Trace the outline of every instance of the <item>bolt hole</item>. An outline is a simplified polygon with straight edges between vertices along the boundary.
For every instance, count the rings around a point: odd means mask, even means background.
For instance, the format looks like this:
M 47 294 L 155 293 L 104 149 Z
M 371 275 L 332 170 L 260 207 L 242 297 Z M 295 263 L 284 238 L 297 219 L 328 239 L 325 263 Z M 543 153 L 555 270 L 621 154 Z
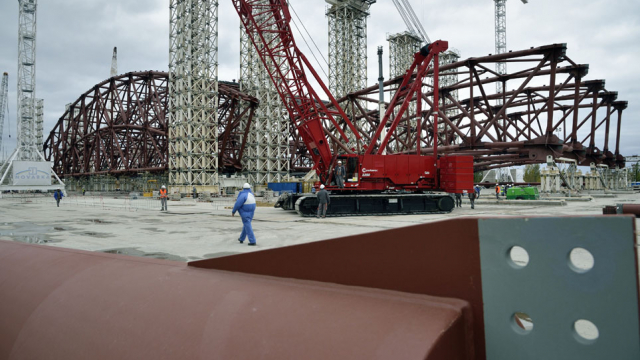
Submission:
M 512 326 L 516 332 L 524 335 L 529 334 L 532 330 L 534 326 L 533 320 L 531 318 L 528 314 L 521 312 L 515 312 L 512 317 Z
M 599 331 L 596 325 L 591 322 L 590 320 L 581 319 L 574 322 L 574 329 L 577 340 L 582 343 L 586 344 L 590 344 L 596 341 L 599 337 Z
M 509 253 L 509 262 L 513 267 L 518 268 L 522 268 L 528 265 L 529 261 L 529 255 L 527 251 L 523 248 L 519 246 L 514 246 L 509 249 L 508 255 Z
M 593 255 L 587 250 L 583 248 L 575 248 L 570 251 L 569 257 L 569 265 L 572 270 L 578 273 L 583 273 L 587 272 L 593 268 L 595 261 Z

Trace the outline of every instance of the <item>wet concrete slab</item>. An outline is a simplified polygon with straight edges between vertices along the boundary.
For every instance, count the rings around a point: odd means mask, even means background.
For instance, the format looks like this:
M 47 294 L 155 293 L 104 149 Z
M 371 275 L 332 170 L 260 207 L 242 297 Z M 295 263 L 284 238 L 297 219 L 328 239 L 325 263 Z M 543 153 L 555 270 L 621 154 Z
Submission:
M 565 206 L 546 206 L 533 203 L 506 205 L 486 205 L 478 202 L 474 211 L 467 202 L 449 214 L 394 216 L 335 217 L 321 219 L 300 217 L 295 212 L 267 207 L 258 207 L 253 223 L 258 245 L 250 247 L 237 241 L 242 228 L 240 216 L 231 217 L 231 211 L 217 204 L 196 202 L 183 206 L 178 201 L 165 212 L 160 212 L 153 202 L 147 202 L 145 206 L 130 207 L 125 199 L 92 199 L 85 197 L 81 199 L 67 198 L 57 208 L 53 199 L 32 197 L 28 202 L 23 199 L 0 199 L 0 238 L 9 240 L 43 244 L 92 251 L 121 251 L 136 256 L 164 258 L 174 257 L 185 261 L 223 256 L 371 232 L 466 216 L 551 216 L 600 215 L 605 205 L 614 205 L 619 202 L 630 203 L 640 202 L 640 194 L 617 194 L 615 199 L 607 198 L 596 198 L 588 202 L 567 202 Z

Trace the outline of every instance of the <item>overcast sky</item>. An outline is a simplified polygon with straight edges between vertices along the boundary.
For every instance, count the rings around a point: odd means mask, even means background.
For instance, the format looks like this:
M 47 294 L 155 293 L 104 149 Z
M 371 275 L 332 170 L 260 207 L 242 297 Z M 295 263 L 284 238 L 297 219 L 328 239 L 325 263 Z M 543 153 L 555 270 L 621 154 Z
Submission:
M 94 85 L 109 77 L 113 46 L 118 46 L 118 73 L 145 70 L 167 71 L 169 44 L 169 0 L 38 0 L 37 67 L 37 97 L 45 100 L 45 138 L 63 113 L 65 104 L 72 102 Z M 637 67 L 640 60 L 640 0 L 531 0 L 525 5 L 517 0 L 509 0 L 507 4 L 507 49 L 516 50 L 555 43 L 568 43 L 568 56 L 576 62 L 590 64 L 588 79 L 606 79 L 606 89 L 619 92 L 618 100 L 629 100 L 629 108 L 624 112 L 621 151 L 624 155 L 640 154 L 640 72 Z M 451 47 L 458 49 L 464 58 L 494 53 L 494 2 L 490 0 L 409 0 L 431 39 L 447 39 Z M 15 147 L 16 121 L 16 87 L 18 38 L 18 0 L 1 0 L 0 5 L 0 72 L 9 72 L 9 99 L 11 140 L 7 139 L 9 130 L 5 121 L 4 141 L 9 152 Z M 372 6 L 368 26 L 368 85 L 377 83 L 377 46 L 384 45 L 384 72 L 388 78 L 388 47 L 386 36 L 406 29 L 391 0 L 379 0 Z M 239 22 L 230 0 L 219 0 L 219 79 L 226 80 L 238 79 L 239 70 Z M 326 4 L 324 0 L 289 0 L 323 54 L 327 58 L 327 20 L 325 14 Z M 299 37 L 297 43 L 313 62 L 313 56 Z M 615 146 L 615 132 L 612 132 L 611 149 Z

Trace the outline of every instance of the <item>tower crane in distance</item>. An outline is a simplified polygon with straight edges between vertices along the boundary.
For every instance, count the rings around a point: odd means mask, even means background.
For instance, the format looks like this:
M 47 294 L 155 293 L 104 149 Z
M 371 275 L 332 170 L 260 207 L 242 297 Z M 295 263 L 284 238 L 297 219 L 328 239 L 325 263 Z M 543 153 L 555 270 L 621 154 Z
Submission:
M 501 54 L 507 52 L 506 31 L 506 0 L 494 0 L 495 4 L 495 50 L 496 54 Z M 496 72 L 501 75 L 506 75 L 506 62 L 496 62 Z M 504 84 L 499 80 L 496 84 L 496 93 L 499 94 L 503 93 Z M 523 4 L 527 4 L 529 0 L 521 0 Z M 502 100 L 498 100 L 498 104 L 502 104 Z
M 448 42 L 440 40 L 425 45 L 414 56 L 414 61 L 403 78 L 373 136 L 366 142 L 335 99 L 295 42 L 290 24 L 291 20 L 287 0 L 231 0 L 243 26 L 288 112 L 289 117 L 308 149 L 320 180 L 315 186 L 325 185 L 332 193 L 329 213 L 334 216 L 359 215 L 407 214 L 442 212 L 450 212 L 455 204 L 449 193 L 460 193 L 473 190 L 473 156 L 437 156 L 438 139 L 433 140 L 433 155 L 421 155 L 421 136 L 416 136 L 416 152 L 411 154 L 383 154 L 396 128 L 402 119 L 414 98 L 422 98 L 423 81 L 432 67 L 434 75 L 433 108 L 433 128 L 437 129 L 439 96 L 438 87 L 438 56 L 448 49 Z M 277 205 L 285 209 L 294 209 L 302 216 L 314 216 L 317 206 L 316 197 L 303 194 L 292 194 L 280 198 Z M 333 170 L 339 160 L 346 164 L 346 180 L 343 189 L 333 184 Z M 326 105 L 310 84 L 305 67 L 316 80 L 333 107 Z M 420 135 L 423 125 L 422 116 L 418 116 L 416 133 Z M 324 123 L 332 123 L 338 131 L 336 135 L 324 127 Z M 346 130 L 353 133 L 351 142 L 342 129 L 346 123 Z M 421 101 L 417 101 L 417 114 L 422 114 Z M 386 126 L 388 130 L 385 136 L 381 135 Z

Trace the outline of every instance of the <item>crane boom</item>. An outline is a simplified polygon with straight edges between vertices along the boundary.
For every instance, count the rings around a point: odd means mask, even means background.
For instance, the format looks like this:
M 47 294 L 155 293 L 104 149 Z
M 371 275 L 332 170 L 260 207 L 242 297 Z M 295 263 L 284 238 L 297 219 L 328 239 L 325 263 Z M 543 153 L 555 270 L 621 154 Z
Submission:
M 297 47 L 290 26 L 291 17 L 285 0 L 231 0 L 251 40 L 292 120 L 308 149 L 314 162 L 314 166 L 322 181 L 327 181 L 333 156 L 323 128 L 323 120 L 331 121 L 347 144 L 343 149 L 351 153 L 349 141 L 336 120 L 336 116 L 348 126 L 355 136 L 357 142 L 361 140 L 360 135 L 306 58 Z M 309 83 L 303 65 L 307 67 L 337 110 L 329 110 Z
M 423 40 L 427 44 L 431 43 L 431 41 L 414 11 L 410 4 L 407 0 L 393 0 L 393 2 L 406 25 L 409 31 L 415 35 Z
M 447 212 L 453 210 L 453 201 L 448 194 L 423 194 L 424 191 L 441 190 L 451 193 L 460 193 L 473 190 L 473 156 L 437 156 L 437 137 L 434 141 L 434 156 L 420 155 L 422 101 L 418 101 L 417 153 L 385 155 L 384 149 L 412 99 L 422 99 L 423 82 L 432 64 L 434 77 L 438 77 L 438 55 L 449 47 L 447 42 L 440 40 L 425 46 L 415 55 L 412 66 L 406 73 L 400 86 L 369 144 L 364 149 L 360 148 L 362 140 L 358 131 L 295 43 L 290 25 L 291 18 L 286 0 L 232 0 L 243 26 L 288 112 L 289 116 L 309 151 L 320 180 L 327 188 L 340 194 L 332 197 L 332 213 L 347 215 L 359 214 Z M 283 208 L 294 209 L 306 217 L 314 213 L 316 197 L 302 197 L 284 201 Z M 329 109 L 311 86 L 305 71 L 305 66 L 319 84 L 333 107 Z M 433 92 L 433 117 L 432 126 L 437 130 L 438 98 L 438 84 L 436 80 Z M 343 179 L 332 185 L 334 163 L 341 161 L 346 164 L 340 175 Z M 341 129 L 345 124 L 355 136 L 357 144 L 350 144 L 348 138 Z M 345 144 L 323 126 L 327 122 L 332 122 Z M 392 118 L 388 134 L 379 141 L 381 133 Z M 335 153 L 339 145 L 344 152 Z M 333 147 L 329 143 L 327 137 L 331 138 Z M 399 106 L 399 114 L 394 114 Z

